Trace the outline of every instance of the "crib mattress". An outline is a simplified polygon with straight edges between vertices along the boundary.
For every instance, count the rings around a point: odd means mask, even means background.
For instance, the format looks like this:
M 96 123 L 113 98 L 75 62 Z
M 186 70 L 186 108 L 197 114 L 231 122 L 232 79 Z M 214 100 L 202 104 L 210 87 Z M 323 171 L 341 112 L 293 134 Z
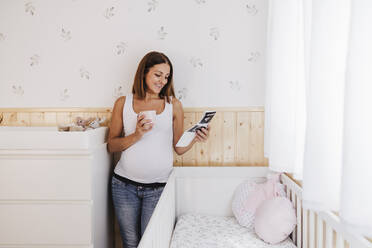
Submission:
M 215 216 L 200 214 L 186 214 L 181 216 L 177 222 L 173 235 L 170 248 L 242 248 L 240 247 L 249 248 L 297 248 L 289 238 L 279 244 L 273 245 L 268 244 L 261 240 L 255 233 L 250 231 L 247 228 L 240 226 L 234 217 L 227 217 Z

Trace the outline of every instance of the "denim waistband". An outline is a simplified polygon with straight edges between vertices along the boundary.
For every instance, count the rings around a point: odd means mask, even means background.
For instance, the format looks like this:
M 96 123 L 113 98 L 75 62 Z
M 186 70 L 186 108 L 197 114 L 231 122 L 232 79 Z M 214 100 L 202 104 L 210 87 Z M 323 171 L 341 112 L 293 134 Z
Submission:
M 158 183 L 160 182 L 152 183 L 140 183 L 121 176 L 115 173 L 114 172 L 114 177 L 123 182 L 126 183 L 136 186 L 140 186 L 150 188 L 154 188 L 163 187 L 167 184 L 165 183 Z

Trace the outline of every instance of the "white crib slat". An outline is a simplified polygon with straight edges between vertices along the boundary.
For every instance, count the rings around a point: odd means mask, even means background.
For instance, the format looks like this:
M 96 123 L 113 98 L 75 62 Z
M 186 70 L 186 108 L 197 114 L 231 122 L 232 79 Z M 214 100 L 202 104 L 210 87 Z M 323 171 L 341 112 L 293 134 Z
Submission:
M 294 191 L 292 189 L 291 194 L 291 201 L 295 209 L 296 209 L 297 205 L 296 207 L 296 196 Z M 297 237 L 297 230 L 296 227 L 292 233 L 292 240 L 296 245 Z
M 301 209 L 302 209 L 301 199 L 297 196 L 297 244 L 296 244 L 298 248 L 301 248 L 301 244 L 302 226 L 302 222 L 301 217 L 302 219 L 301 213 L 302 213 Z
M 310 210 L 309 213 L 309 248 L 315 248 L 315 219 L 314 212 Z
M 336 248 L 344 248 L 344 240 L 341 234 L 339 233 L 337 233 L 336 238 Z
M 308 221 L 309 223 L 308 216 L 308 212 L 310 212 L 306 209 L 303 209 L 303 248 L 308 248 L 308 237 L 309 239 L 308 235 L 309 231 L 308 233 Z
M 323 221 L 319 215 L 317 215 L 317 248 L 323 248 Z
M 332 226 L 328 226 L 330 225 L 326 223 L 326 247 L 324 248 L 333 248 L 333 231 L 331 227 Z

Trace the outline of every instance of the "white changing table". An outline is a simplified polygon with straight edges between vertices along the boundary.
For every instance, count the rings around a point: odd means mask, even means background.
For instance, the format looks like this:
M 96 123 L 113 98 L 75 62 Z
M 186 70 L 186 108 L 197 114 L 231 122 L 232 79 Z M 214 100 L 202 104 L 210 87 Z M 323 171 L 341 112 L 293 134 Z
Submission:
M 112 214 L 109 191 L 109 178 L 111 167 L 111 157 L 106 148 L 107 127 L 103 127 L 83 132 L 58 132 L 56 127 L 0 127 L 0 248 L 9 247 L 39 247 L 108 248 L 113 246 Z

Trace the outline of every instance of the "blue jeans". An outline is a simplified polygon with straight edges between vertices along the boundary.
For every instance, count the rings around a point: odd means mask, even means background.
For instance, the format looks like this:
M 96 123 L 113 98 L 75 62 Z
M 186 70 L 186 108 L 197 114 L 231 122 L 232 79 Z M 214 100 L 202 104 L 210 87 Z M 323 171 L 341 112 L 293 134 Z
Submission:
M 137 247 L 142 236 L 160 197 L 164 187 L 151 188 L 133 185 L 122 181 L 112 176 L 112 190 L 113 202 L 120 229 L 120 233 L 124 248 L 135 248 Z

